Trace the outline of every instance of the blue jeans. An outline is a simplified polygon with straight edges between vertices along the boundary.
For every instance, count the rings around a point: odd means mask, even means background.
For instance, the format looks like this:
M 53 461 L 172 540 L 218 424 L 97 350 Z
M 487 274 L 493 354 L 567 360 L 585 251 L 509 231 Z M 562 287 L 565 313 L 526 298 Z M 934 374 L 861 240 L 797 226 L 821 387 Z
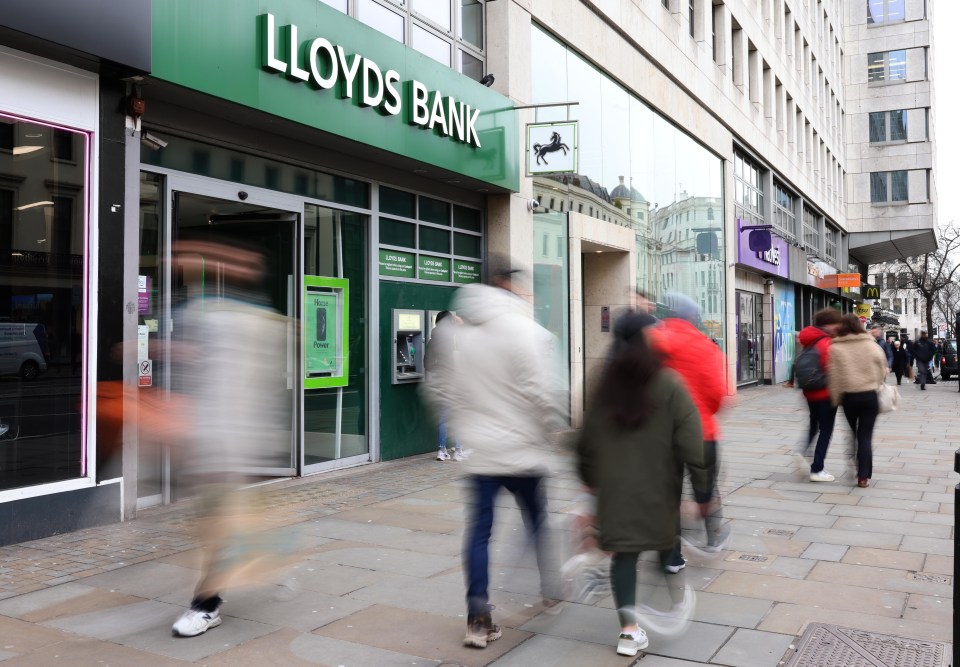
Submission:
M 440 415 L 438 427 L 439 431 L 438 444 L 438 449 L 441 450 L 446 449 L 447 439 L 447 417 L 445 409 Z M 455 441 L 455 449 L 460 450 L 461 448 L 459 441 Z
M 835 423 L 837 409 L 828 399 L 823 401 L 807 401 L 810 412 L 810 424 L 808 444 L 812 443 L 813 437 L 818 436 L 811 469 L 812 474 L 824 470 L 824 464 Z
M 494 516 L 494 501 L 501 487 L 510 492 L 515 498 L 521 510 L 525 527 L 535 545 L 543 598 L 556 599 L 560 598 L 560 584 L 558 572 L 553 566 L 547 536 L 545 499 L 543 493 L 542 476 L 488 476 L 476 475 L 468 479 L 473 493 L 470 521 L 465 538 L 464 561 L 467 583 L 467 606 L 469 615 L 478 615 L 490 612 L 488 589 L 489 585 L 489 546 Z

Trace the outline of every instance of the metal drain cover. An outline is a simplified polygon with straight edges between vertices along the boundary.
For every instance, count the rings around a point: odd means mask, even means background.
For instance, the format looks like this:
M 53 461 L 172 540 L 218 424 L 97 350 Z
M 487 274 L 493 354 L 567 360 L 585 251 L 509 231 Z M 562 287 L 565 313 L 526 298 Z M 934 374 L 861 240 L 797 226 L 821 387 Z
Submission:
M 951 659 L 951 648 L 946 643 L 924 640 L 919 640 L 818 623 L 811 623 L 801 639 L 794 654 L 785 667 L 948 667 Z

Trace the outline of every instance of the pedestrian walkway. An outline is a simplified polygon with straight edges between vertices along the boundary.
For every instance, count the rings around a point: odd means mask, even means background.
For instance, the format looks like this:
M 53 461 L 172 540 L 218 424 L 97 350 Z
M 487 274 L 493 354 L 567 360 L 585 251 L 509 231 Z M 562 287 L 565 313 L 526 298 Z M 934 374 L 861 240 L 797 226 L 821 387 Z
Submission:
M 811 622 L 924 640 L 951 641 L 952 612 L 954 451 L 960 447 L 960 397 L 955 383 L 930 386 L 926 392 L 903 385 L 904 410 L 880 418 L 875 443 L 875 475 L 871 488 L 859 489 L 847 456 L 849 432 L 840 415 L 828 466 L 837 482 L 813 484 L 791 454 L 806 430 L 806 408 L 797 391 L 776 387 L 743 390 L 723 418 L 724 504 L 734 534 L 731 550 L 713 562 L 689 560 L 688 581 L 698 590 L 695 618 L 686 636 L 668 641 L 652 635 L 648 652 L 638 660 L 616 656 L 617 619 L 609 596 L 591 605 L 571 604 L 558 616 L 544 614 L 518 510 L 506 496 L 501 497 L 491 552 L 492 598 L 504 635 L 482 652 L 461 647 L 465 623 L 461 559 L 465 493 L 459 465 L 426 456 L 269 485 L 261 500 L 268 537 L 287 547 L 292 565 L 264 585 L 227 593 L 222 626 L 194 639 L 172 638 L 169 627 L 189 600 L 201 563 L 191 537 L 189 503 L 142 512 L 138 520 L 0 548 L 0 661 L 13 665 L 172 665 L 275 665 L 384 666 L 397 665 L 596 666 L 687 667 L 701 664 L 766 667 L 779 665 Z M 564 526 L 580 486 L 569 468 L 550 480 L 548 493 L 553 523 Z M 641 587 L 649 593 L 656 578 L 641 575 Z

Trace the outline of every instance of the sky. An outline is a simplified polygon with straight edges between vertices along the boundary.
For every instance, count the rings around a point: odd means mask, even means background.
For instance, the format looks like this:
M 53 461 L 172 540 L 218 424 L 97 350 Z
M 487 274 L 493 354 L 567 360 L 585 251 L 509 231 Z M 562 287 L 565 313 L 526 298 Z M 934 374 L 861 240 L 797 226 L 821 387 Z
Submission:
M 927 0 L 933 7 L 933 77 L 935 94 L 935 135 L 937 162 L 935 166 L 938 197 L 938 222 L 942 227 L 959 217 L 956 207 L 957 198 L 951 195 L 960 178 L 960 126 L 955 122 L 960 106 L 960 87 L 950 64 L 960 60 L 960 42 L 957 38 L 956 27 L 960 18 L 960 2 L 956 0 Z

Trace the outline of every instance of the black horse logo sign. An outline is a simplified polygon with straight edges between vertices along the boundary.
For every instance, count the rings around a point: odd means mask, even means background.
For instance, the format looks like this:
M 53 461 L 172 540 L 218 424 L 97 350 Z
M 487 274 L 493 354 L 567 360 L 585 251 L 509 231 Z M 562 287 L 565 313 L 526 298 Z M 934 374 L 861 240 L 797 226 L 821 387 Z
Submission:
M 532 145 L 532 150 L 536 157 L 536 164 L 539 165 L 541 164 L 548 165 L 546 158 L 547 154 L 562 150 L 565 156 L 570 148 L 566 144 L 562 142 L 561 135 L 557 132 L 552 132 L 550 142 L 545 144 L 536 143 Z

